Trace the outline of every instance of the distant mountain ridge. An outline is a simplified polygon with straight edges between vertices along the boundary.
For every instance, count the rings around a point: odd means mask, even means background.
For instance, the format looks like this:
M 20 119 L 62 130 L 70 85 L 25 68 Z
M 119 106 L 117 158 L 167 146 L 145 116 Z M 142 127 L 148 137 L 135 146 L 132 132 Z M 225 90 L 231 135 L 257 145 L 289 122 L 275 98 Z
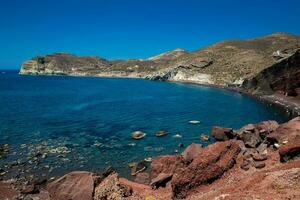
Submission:
M 136 77 L 145 78 L 153 80 L 172 81 L 179 81 L 226 86 L 238 85 L 242 85 L 245 81 L 253 78 L 265 69 L 294 54 L 300 47 L 300 36 L 284 33 L 275 33 L 263 37 L 245 40 L 232 40 L 220 42 L 210 46 L 192 52 L 188 52 L 182 49 L 177 49 L 154 56 L 144 60 L 140 59 L 118 60 L 110 61 L 100 57 L 90 56 L 77 56 L 65 53 L 59 53 L 43 56 L 38 56 L 28 61 L 24 62 L 20 70 L 20 74 L 51 75 L 99 76 L 120 77 Z

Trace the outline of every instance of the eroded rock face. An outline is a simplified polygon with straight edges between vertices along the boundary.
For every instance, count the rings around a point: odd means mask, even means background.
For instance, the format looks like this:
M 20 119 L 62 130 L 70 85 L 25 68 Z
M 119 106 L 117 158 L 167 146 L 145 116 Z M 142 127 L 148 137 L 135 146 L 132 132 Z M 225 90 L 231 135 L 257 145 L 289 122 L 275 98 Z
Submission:
M 252 124 L 249 124 L 241 128 L 238 132 L 238 136 L 244 143 L 246 147 L 254 148 L 258 146 L 262 141 L 262 140 L 260 136 L 259 132 L 256 128 L 256 126 Z
M 160 156 L 154 159 L 151 164 L 151 179 L 153 179 L 157 177 L 160 173 L 172 174 L 176 173 L 184 168 L 187 164 L 183 157 L 180 155 L 163 155 L 165 156 Z
M 227 128 L 216 126 L 214 126 L 211 131 L 212 136 L 218 141 L 225 141 L 231 139 L 233 139 L 235 136 L 232 128 Z
M 47 189 L 52 200 L 65 200 L 67 199 L 78 200 L 86 199 L 84 200 L 93 200 L 94 185 L 97 177 L 95 174 L 89 172 L 81 171 L 76 171 L 69 173 L 58 179 L 49 184 L 48 183 Z
M 97 186 L 96 185 L 94 196 L 94 200 L 123 200 L 125 196 L 126 197 L 130 196 L 132 193 L 132 189 L 124 185 L 120 184 L 119 180 L 118 179 L 118 175 L 117 173 L 113 173 L 107 177 Z
M 299 138 L 279 148 L 279 153 L 281 162 L 286 162 L 291 159 L 298 158 L 300 157 L 300 138 Z
M 197 157 L 197 156 L 201 154 L 203 148 L 201 144 L 197 144 L 193 143 L 187 147 L 182 154 L 183 158 L 188 162 L 192 162 L 193 159 Z
M 239 143 L 235 141 L 228 141 L 224 142 L 218 142 L 207 147 L 203 149 L 201 155 L 194 159 L 190 165 L 189 165 L 183 170 L 175 174 L 172 180 L 171 185 L 172 183 L 173 197 L 176 199 L 182 199 L 186 197 L 191 189 L 202 184 L 208 184 L 212 182 L 218 178 L 223 175 L 224 172 L 231 168 L 235 164 L 237 156 L 240 151 Z
M 272 143 L 278 143 L 283 144 L 281 143 L 291 142 L 298 138 L 300 138 L 300 117 L 296 117 L 288 122 L 280 125 L 275 131 L 267 136 L 267 140 Z

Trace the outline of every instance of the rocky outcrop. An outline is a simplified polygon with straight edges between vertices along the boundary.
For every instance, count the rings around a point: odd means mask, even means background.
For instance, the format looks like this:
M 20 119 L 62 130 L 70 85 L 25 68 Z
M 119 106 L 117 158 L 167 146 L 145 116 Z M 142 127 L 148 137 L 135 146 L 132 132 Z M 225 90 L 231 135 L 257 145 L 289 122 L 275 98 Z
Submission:
M 256 75 L 252 78 L 244 82 L 242 86 L 252 93 L 261 94 L 272 94 L 275 92 L 284 94 L 288 96 L 298 96 L 300 85 L 300 48 L 293 53 L 289 56 L 279 60 L 278 62 L 263 70 Z
M 45 181 L 31 182 L 26 180 L 22 183 L 14 180 L 0 181 L 0 199 L 20 199 L 55 200 L 66 199 L 121 200 L 155 199 L 160 200 L 182 199 L 195 200 L 218 199 L 270 199 L 270 194 L 272 199 L 300 199 L 300 187 L 299 183 L 300 173 L 300 145 L 298 127 L 300 118 L 297 117 L 284 124 L 278 124 L 274 121 L 265 121 L 255 124 L 248 124 L 236 132 L 229 128 L 215 128 L 221 135 L 234 132 L 234 139 L 214 143 L 206 147 L 196 144 L 190 144 L 182 154 L 160 156 L 152 160 L 150 175 L 146 172 L 137 174 L 136 179 L 138 183 L 120 177 L 110 168 L 101 175 L 84 171 L 72 172 L 49 183 Z M 257 131 L 262 142 L 254 147 L 246 145 L 247 141 L 239 137 L 240 132 L 251 131 L 250 137 L 255 137 Z
M 284 33 L 276 33 L 261 38 L 246 40 L 235 40 L 222 42 L 191 52 L 187 52 L 181 49 L 176 49 L 145 60 L 139 59 L 120 60 L 110 61 L 98 57 L 88 56 L 78 56 L 62 53 L 36 57 L 24 63 L 20 71 L 21 74 L 54 74 L 90 76 L 133 77 L 141 77 L 153 80 L 170 81 L 181 81 L 205 84 L 210 84 L 226 86 L 240 86 L 246 80 L 245 86 L 251 90 L 255 90 L 265 84 L 262 81 L 265 77 L 271 85 L 271 89 L 277 90 L 281 90 L 285 87 L 294 89 L 298 75 L 289 76 L 283 75 L 284 84 L 274 79 L 269 75 L 277 71 L 278 65 L 285 66 L 284 72 L 288 71 L 293 67 L 286 66 L 297 64 L 291 60 L 295 60 L 293 55 L 296 49 L 300 47 L 300 37 L 296 35 L 292 35 Z M 281 72 L 276 72 L 275 78 Z M 265 68 L 271 68 L 264 72 Z M 293 86 L 289 86 L 291 80 Z M 288 60 L 287 62 L 281 59 Z M 286 73 L 287 75 L 292 73 Z
M 93 200 L 94 189 L 95 181 L 98 177 L 94 174 L 89 172 L 81 171 L 76 171 L 65 175 L 62 177 L 51 183 L 47 186 L 47 189 L 50 195 L 51 199 L 56 200 L 63 200 L 67 199 L 80 200 L 84 199 L 89 200 Z
M 221 177 L 223 173 L 233 167 L 236 161 L 237 156 L 240 151 L 239 143 L 234 141 L 229 141 L 227 142 L 218 142 L 207 147 L 203 149 L 203 151 L 200 156 L 193 160 L 191 164 L 179 173 L 175 174 L 172 180 L 172 186 L 173 194 L 174 198 L 182 199 L 186 197 L 191 189 L 202 184 L 208 184 Z

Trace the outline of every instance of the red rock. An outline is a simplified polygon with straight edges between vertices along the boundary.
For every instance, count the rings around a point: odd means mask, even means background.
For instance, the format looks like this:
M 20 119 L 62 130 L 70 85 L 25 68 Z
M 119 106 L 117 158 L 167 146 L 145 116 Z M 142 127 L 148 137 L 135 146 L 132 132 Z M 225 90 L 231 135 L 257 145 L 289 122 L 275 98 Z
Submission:
M 201 144 L 197 144 L 193 143 L 187 147 L 182 154 L 183 158 L 188 162 L 190 162 L 199 155 L 201 154 L 203 148 Z
M 156 178 L 152 179 L 151 183 L 150 184 L 152 187 L 153 188 L 165 187 L 168 182 L 171 181 L 173 174 L 170 174 L 160 173 Z
M 281 162 L 285 162 L 296 157 L 300 157 L 300 138 L 295 140 L 294 141 L 289 143 L 285 145 L 280 147 L 279 149 L 279 153 Z
M 172 187 L 173 197 L 176 199 L 182 199 L 186 197 L 191 189 L 202 184 L 206 184 L 212 182 L 218 178 L 223 175 L 223 173 L 233 167 L 236 161 L 236 159 L 240 151 L 239 142 L 235 141 L 227 141 L 225 142 L 218 142 L 214 144 L 210 145 L 203 149 L 201 155 L 194 159 L 191 164 L 187 166 L 184 170 L 173 175 L 172 182 L 171 181 Z
M 0 199 L 4 199 L 2 200 L 9 199 L 15 199 L 15 197 L 16 197 L 21 193 L 19 192 L 13 188 L 12 184 L 5 182 L 0 181 Z
M 225 141 L 231 139 L 233 139 L 235 136 L 232 128 L 227 128 L 216 126 L 214 126 L 211 131 L 212 136 L 218 141 Z
M 260 130 L 264 130 L 268 132 L 269 133 L 274 132 L 279 126 L 279 125 L 276 121 L 272 120 L 267 120 L 269 121 L 263 121 L 257 124 L 256 123 L 256 127 L 260 132 Z
M 255 160 L 252 164 L 252 166 L 258 169 L 264 168 L 265 167 L 265 163 L 263 162 L 259 162 L 261 161 L 255 162 Z
M 76 171 L 69 173 L 58 179 L 48 184 L 47 189 L 52 200 L 65 200 L 69 199 L 76 200 L 93 200 L 94 184 L 94 182 L 96 178 L 95 174 L 89 172 L 81 171 Z
M 267 136 L 267 140 L 273 144 L 276 143 L 280 143 L 281 145 L 284 141 L 288 141 L 291 142 L 298 138 L 300 138 L 300 117 L 296 117 L 288 122 L 280 125 L 275 131 Z
M 183 169 L 187 164 L 182 155 L 165 155 L 164 156 L 160 156 L 154 159 L 151 164 L 151 179 L 157 178 L 158 174 L 163 173 L 173 174 Z
M 138 173 L 136 176 L 134 181 L 138 183 L 145 184 L 147 185 L 150 184 L 150 174 L 145 172 L 141 172 L 143 173 Z
M 253 160 L 258 161 L 262 161 L 267 160 L 267 155 L 263 154 L 254 154 L 253 156 Z
M 96 186 L 94 194 L 94 200 L 124 200 L 124 197 L 127 197 L 131 195 L 132 193 L 132 188 L 126 185 L 120 183 L 117 173 L 113 173 L 104 179 L 100 184 Z M 83 198 L 84 200 L 87 198 Z

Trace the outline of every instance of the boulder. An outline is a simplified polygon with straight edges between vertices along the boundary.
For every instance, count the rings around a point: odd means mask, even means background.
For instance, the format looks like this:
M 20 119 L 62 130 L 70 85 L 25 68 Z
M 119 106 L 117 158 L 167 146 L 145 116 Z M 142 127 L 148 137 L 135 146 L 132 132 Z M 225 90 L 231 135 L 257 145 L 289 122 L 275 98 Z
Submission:
M 134 181 L 138 183 L 145 184 L 147 185 L 150 184 L 150 174 L 146 172 L 141 172 L 143 173 L 138 173 L 135 178 Z
M 256 127 L 259 131 L 261 138 L 263 139 L 268 135 L 276 130 L 279 126 L 279 125 L 276 121 L 272 120 L 267 120 L 269 121 L 264 121 L 257 124 L 256 123 Z
M 144 161 L 137 162 L 139 163 L 134 163 L 130 166 L 131 170 L 131 175 L 134 176 L 141 172 L 145 171 L 147 167 L 146 162 L 147 161 L 142 160 Z
M 246 147 L 254 148 L 258 146 L 262 141 L 262 140 L 259 133 L 258 129 L 256 129 L 255 125 L 251 124 L 249 124 L 243 127 L 238 131 L 238 135 L 239 139 L 241 139 L 244 143 Z
M 76 171 L 69 173 L 54 181 L 47 185 L 47 189 L 52 200 L 65 200 L 67 199 L 78 200 L 86 199 L 84 200 L 93 200 L 93 197 L 95 181 L 97 177 L 95 174 L 89 172 L 83 171 Z
M 166 131 L 159 131 L 157 132 L 156 133 L 156 137 L 162 137 L 168 135 L 168 132 Z
M 155 178 L 161 173 L 172 174 L 176 173 L 186 167 L 187 164 L 183 156 L 179 155 L 163 155 L 165 156 L 160 156 L 154 159 L 151 164 L 151 180 Z
M 201 144 L 192 143 L 192 144 L 187 147 L 182 153 L 183 158 L 188 162 L 190 162 L 199 155 L 201 154 L 203 148 Z
M 224 141 L 234 138 L 234 134 L 233 129 L 229 128 L 220 127 L 218 126 L 214 126 L 211 131 L 212 136 L 214 137 L 216 141 Z
M 94 194 L 94 200 L 123 200 L 125 196 L 126 197 L 130 196 L 132 194 L 132 190 L 130 187 L 123 185 L 119 182 L 118 175 L 117 173 L 113 173 L 107 177 L 97 186 L 96 186 Z M 85 200 L 87 198 L 81 198 Z
M 156 178 L 152 179 L 150 184 L 152 187 L 153 188 L 166 187 L 166 184 L 170 181 L 171 181 L 173 174 L 165 173 L 160 173 Z
M 281 162 L 286 162 L 291 159 L 293 159 L 299 157 L 300 157 L 300 139 L 298 139 L 285 145 L 280 147 L 279 149 L 279 153 Z
M 281 144 L 287 142 L 291 142 L 298 138 L 300 138 L 300 117 L 296 117 L 288 122 L 280 125 L 279 126 L 275 131 L 267 136 L 267 140 L 272 144 L 277 143 Z
M 267 160 L 267 155 L 265 154 L 255 154 L 252 156 L 254 161 L 262 161 Z
M 252 166 L 258 169 L 264 168 L 265 167 L 265 163 L 260 161 L 254 161 L 253 163 L 252 161 Z
M 181 171 L 175 174 L 174 175 L 171 182 L 173 195 L 174 199 L 184 199 L 188 195 L 190 190 L 200 185 L 205 184 L 209 184 L 223 175 L 223 173 L 233 167 L 236 162 L 236 159 L 240 151 L 239 142 L 235 141 L 228 141 L 224 142 L 218 142 L 214 144 L 210 145 L 203 149 L 201 156 L 196 157 L 188 166 Z
M 133 131 L 131 135 L 133 139 L 138 140 L 139 140 L 145 137 L 146 135 L 147 134 L 141 131 L 134 131 L 134 133 Z

